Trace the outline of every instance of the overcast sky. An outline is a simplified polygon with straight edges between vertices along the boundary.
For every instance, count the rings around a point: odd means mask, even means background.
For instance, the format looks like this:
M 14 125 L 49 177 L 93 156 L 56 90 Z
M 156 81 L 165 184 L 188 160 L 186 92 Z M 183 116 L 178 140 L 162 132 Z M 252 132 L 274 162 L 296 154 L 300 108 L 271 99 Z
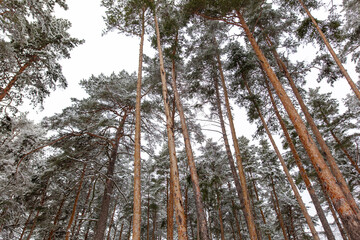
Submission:
M 128 37 L 115 31 L 102 36 L 102 31 L 106 28 L 103 19 L 105 9 L 100 6 L 100 0 L 67 0 L 69 10 L 65 11 L 60 8 L 56 13 L 58 16 L 69 20 L 72 24 L 70 31 L 71 35 L 80 39 L 84 39 L 85 43 L 75 48 L 71 53 L 71 58 L 67 59 L 61 60 L 64 75 L 67 79 L 69 85 L 67 89 L 60 89 L 52 93 L 45 101 L 44 110 L 40 111 L 39 109 L 29 110 L 29 118 L 39 121 L 45 116 L 49 116 L 71 104 L 70 97 L 81 98 L 85 96 L 83 90 L 79 87 L 78 82 L 82 79 L 86 79 L 93 74 L 97 75 L 101 73 L 108 75 L 114 72 L 116 73 L 124 69 L 129 72 L 133 72 L 137 70 L 138 62 L 138 57 L 139 37 Z M 335 83 L 334 88 L 325 83 L 322 84 L 322 92 L 333 92 L 333 96 L 339 99 L 345 97 L 350 88 L 344 79 L 341 79 Z M 249 132 L 238 132 L 239 136 L 243 134 L 250 138 L 254 128 L 247 123 L 245 110 L 240 111 L 236 111 L 234 119 L 241 127 Z M 296 59 L 304 59 L 311 61 L 310 53 L 314 54 L 315 50 L 311 50 L 311 47 L 307 46 L 299 50 L 296 55 Z M 308 86 L 313 87 L 320 86 L 316 81 L 317 76 L 314 74 L 308 77 Z M 354 66 L 350 66 L 348 69 L 355 82 L 359 79 L 354 71 Z M 151 52 L 148 41 L 145 41 L 145 53 L 150 54 Z M 321 18 L 317 12 L 316 17 Z

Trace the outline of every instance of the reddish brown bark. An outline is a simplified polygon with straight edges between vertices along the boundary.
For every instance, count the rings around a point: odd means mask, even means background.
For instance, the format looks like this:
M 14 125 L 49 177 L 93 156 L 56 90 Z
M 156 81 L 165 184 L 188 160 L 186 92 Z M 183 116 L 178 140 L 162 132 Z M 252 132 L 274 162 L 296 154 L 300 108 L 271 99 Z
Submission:
M 311 198 L 316 210 L 323 227 L 326 235 L 329 240 L 335 240 L 335 238 L 330 227 L 324 212 L 321 206 L 320 202 L 317 197 L 314 189 L 302 163 L 299 155 L 291 138 L 289 134 L 285 123 L 281 117 L 274 99 L 270 88 L 267 81 L 265 82 L 274 111 L 278 119 L 282 129 L 287 142 L 288 142 L 290 149 L 295 160 L 296 165 L 297 165 L 301 176 L 303 180 Z
M 112 227 L 114 220 L 114 216 L 116 211 L 116 207 L 117 205 L 115 202 L 114 206 L 113 211 L 111 218 L 111 221 L 110 221 L 108 233 L 107 238 L 107 240 L 110 240 L 110 238 Z
M 350 162 L 354 167 L 359 174 L 360 174 L 360 169 L 356 162 L 354 160 L 351 156 L 347 150 L 343 145 L 333 130 L 334 129 L 330 129 L 330 133 L 343 152 Z M 330 123 L 326 116 L 320 108 L 320 113 L 322 116 L 323 120 L 328 127 L 330 127 Z
M 237 137 L 233 121 L 229 99 L 226 85 L 219 53 L 217 53 L 216 57 L 221 81 L 224 94 L 225 104 L 227 112 L 231 134 L 235 151 L 235 156 L 237 164 L 241 187 L 243 199 L 244 209 L 245 209 L 244 214 L 249 232 L 250 239 L 254 240 L 258 239 L 256 232 L 256 228 L 253 214 L 247 187 L 246 179 L 241 157 L 241 155 L 237 139 Z M 215 38 L 214 40 L 214 44 L 217 45 Z
M 123 230 L 124 222 L 122 222 L 121 226 L 118 240 L 122 240 L 122 236 Z
M 97 221 L 95 231 L 94 240 L 103 240 L 105 232 L 108 216 L 109 209 L 114 185 L 113 180 L 114 173 L 117 156 L 119 142 L 124 133 L 123 129 L 128 113 L 129 109 L 125 109 L 123 115 L 116 132 L 115 138 L 113 142 L 111 151 L 109 161 L 107 168 L 105 187 L 102 200 L 99 217 Z
M 343 192 L 335 178 L 326 164 L 321 154 L 317 148 L 315 143 L 309 134 L 303 121 L 283 88 L 281 83 L 271 68 L 266 58 L 259 47 L 245 21 L 243 17 L 239 11 L 235 11 L 245 32 L 263 68 L 275 89 L 297 132 L 301 141 L 311 160 L 316 171 L 320 178 L 326 185 L 326 189 L 334 204 L 334 205 L 344 222 L 346 227 L 354 239 L 360 238 L 360 218 L 354 211 L 350 202 Z
M 73 222 L 76 211 L 78 201 L 81 191 L 83 180 L 85 175 L 86 167 L 87 166 L 85 162 L 82 172 L 81 177 L 79 183 L 78 189 L 74 203 L 70 219 L 69 218 L 68 226 L 67 226 L 65 239 L 68 240 L 70 236 L 70 231 L 72 223 Z
M 280 161 L 281 165 L 294 194 L 296 199 L 305 218 L 311 232 L 314 239 L 318 239 L 319 240 L 319 237 L 314 225 L 309 214 L 308 213 L 306 207 L 296 186 L 284 160 L 274 140 L 265 120 L 262 114 L 262 113 L 256 104 L 255 102 L 254 104 L 257 112 L 261 120 L 263 126 L 274 149 L 278 158 Z M 246 81 L 245 80 L 245 85 L 250 96 L 253 96 L 252 92 L 248 85 Z
M 308 16 L 311 20 L 314 25 L 327 48 L 330 53 L 338 66 L 341 72 L 344 76 L 348 82 L 351 88 L 359 100 L 360 100 L 360 92 L 356 85 L 351 78 L 342 64 L 340 60 L 328 41 L 326 37 L 319 26 L 318 25 L 316 21 L 307 8 L 302 0 L 299 0 L 300 3 L 304 9 Z
M 219 119 L 223 138 L 227 156 L 229 162 L 230 168 L 234 182 L 236 191 L 239 199 L 241 203 L 243 214 L 245 211 L 243 201 L 242 189 L 241 186 L 236 169 L 232 153 L 231 152 L 229 142 L 227 136 L 225 125 L 225 122 L 223 116 L 221 103 L 219 89 L 218 82 L 216 78 L 215 77 L 214 82 L 216 97 L 216 101 Z
M 223 219 L 221 208 L 221 201 L 218 193 L 217 194 L 218 213 L 220 226 L 221 236 L 221 240 L 225 240 L 224 230 Z
M 167 89 L 166 75 L 164 65 L 162 52 L 160 38 L 160 33 L 156 14 L 154 11 L 154 17 L 155 27 L 157 39 L 157 44 L 159 56 L 160 66 L 160 72 L 162 84 L 162 91 L 165 111 L 166 119 L 166 126 L 168 139 L 168 143 L 170 159 L 170 170 L 172 181 L 173 186 L 174 184 L 174 203 L 176 216 L 176 220 L 178 232 L 178 236 L 179 240 L 187 240 L 187 235 L 185 217 L 180 186 L 178 166 L 177 165 L 177 161 L 175 145 L 175 141 L 173 131 L 173 122 L 170 111 L 168 94 Z
M 200 228 L 201 239 L 205 240 L 209 240 L 206 218 L 202 201 L 201 190 L 200 191 L 199 180 L 198 175 L 196 169 L 196 165 L 194 159 L 193 152 L 190 139 L 190 135 L 188 129 L 184 112 L 179 93 L 177 89 L 176 81 L 175 58 L 176 51 L 176 47 L 175 46 L 173 52 L 172 65 L 172 86 L 174 93 L 176 105 L 179 113 L 182 131 L 183 136 L 184 140 L 186 153 L 187 155 L 188 163 L 192 185 L 195 197 L 196 212 Z M 175 45 L 177 47 L 177 42 L 178 36 L 176 35 Z
M 7 85 L 0 93 L 0 102 L 4 99 L 11 89 L 15 84 L 19 77 L 32 63 L 36 61 L 37 57 L 37 56 L 33 55 L 35 56 L 30 57 L 30 59 L 24 64 L 20 67 L 19 71 L 15 74 Z
M 167 181 L 167 183 L 169 186 L 169 190 L 170 192 L 167 197 L 167 240 L 173 240 L 173 215 L 174 211 L 173 200 L 173 184 L 171 184 L 171 177 L 169 185 Z M 168 191 L 167 192 L 168 194 Z
M 287 236 L 285 225 L 281 211 L 278 199 L 275 189 L 275 187 L 274 182 L 272 176 L 271 179 L 272 193 L 271 193 L 273 205 L 274 205 L 274 209 L 275 211 L 280 224 L 281 229 L 283 233 L 284 238 L 285 240 L 289 240 L 288 235 Z
M 141 92 L 142 72 L 143 54 L 143 50 L 145 30 L 145 13 L 146 9 L 143 7 L 141 18 L 141 35 L 139 51 L 139 55 L 138 72 L 136 100 L 135 115 L 135 139 L 134 162 L 134 197 L 133 214 L 134 212 L 133 221 L 133 240 L 140 240 L 141 234 L 141 152 L 140 154 L 141 146 Z

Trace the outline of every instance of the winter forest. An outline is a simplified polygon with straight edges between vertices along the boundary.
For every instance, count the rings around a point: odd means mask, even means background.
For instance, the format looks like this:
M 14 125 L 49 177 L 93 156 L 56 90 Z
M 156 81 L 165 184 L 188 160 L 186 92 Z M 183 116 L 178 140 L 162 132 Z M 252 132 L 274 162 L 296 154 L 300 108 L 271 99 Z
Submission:
M 70 35 L 71 22 L 56 15 L 56 9 L 68 10 L 67 0 L 0 0 L 0 240 L 56 239 L 133 240 L 189 239 L 214 240 L 278 240 L 335 239 L 360 240 L 360 76 L 360 2 L 356 0 L 138 0 L 102 0 L 97 3 L 103 10 L 104 36 L 114 32 L 137 40 L 138 50 L 130 54 L 138 57 L 137 71 L 132 73 L 118 68 L 111 74 L 96 74 L 84 79 L 65 79 L 60 60 L 71 58 L 71 52 L 87 41 Z M 60 111 L 35 122 L 23 107 L 26 103 L 41 111 L 47 98 L 56 90 L 66 88 L 70 81 L 78 81 L 87 96 L 71 98 L 71 104 Z M 251 123 L 255 130 L 250 137 L 243 135 L 248 130 L 237 119 Z M 346 92 L 346 98 L 333 97 L 335 92 Z M 310 55 L 306 62 L 298 56 Z

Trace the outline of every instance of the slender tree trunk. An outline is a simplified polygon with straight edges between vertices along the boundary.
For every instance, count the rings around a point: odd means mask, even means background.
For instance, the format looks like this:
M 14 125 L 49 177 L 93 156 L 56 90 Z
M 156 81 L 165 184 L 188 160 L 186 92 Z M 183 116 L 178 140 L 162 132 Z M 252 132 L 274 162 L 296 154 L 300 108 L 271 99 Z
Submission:
M 4 99 L 11 89 L 15 84 L 19 77 L 32 63 L 36 61 L 37 57 L 35 55 L 31 57 L 25 64 L 21 66 L 19 70 L 12 78 L 5 88 L 0 91 L 0 102 Z
M 87 209 L 87 207 L 86 207 L 88 203 L 90 197 L 91 191 L 93 187 L 94 185 L 95 187 L 96 180 L 93 186 L 94 178 L 93 177 L 89 186 L 89 188 L 85 201 L 84 206 L 83 208 L 80 216 L 81 218 L 78 224 L 76 233 L 75 234 L 75 238 L 77 238 L 77 235 L 78 237 L 83 221 L 84 223 L 83 219 L 85 215 L 85 213 Z M 50 238 L 49 240 L 51 240 Z
M 237 138 L 232 116 L 227 89 L 221 63 L 220 57 L 218 51 L 216 55 L 221 81 L 224 93 L 225 105 L 226 106 L 229 123 L 235 151 L 235 155 L 237 164 L 242 191 L 244 206 L 245 209 L 244 214 L 247 224 L 249 232 L 250 239 L 255 240 L 258 238 L 256 232 L 256 228 L 251 206 L 248 192 L 247 188 L 246 179 L 243 167 L 240 151 Z M 217 47 L 216 39 L 214 37 L 214 43 Z
M 146 239 L 149 240 L 150 238 L 150 231 L 149 233 L 150 229 L 150 204 L 149 193 L 148 191 L 147 206 L 147 230 Z
M 129 224 L 128 234 L 127 235 L 127 239 L 130 240 L 131 236 L 131 231 L 132 223 L 132 219 L 130 219 Z
M 254 190 L 257 201 L 260 201 L 257 189 L 254 178 L 253 177 L 251 172 L 250 171 L 250 175 L 252 179 L 252 183 Z M 259 207 L 262 218 L 264 225 L 268 224 L 267 223 L 266 220 L 265 215 L 261 207 L 261 206 Z M 268 232 L 267 236 L 269 240 L 271 240 L 271 237 L 269 233 Z
M 22 239 L 25 233 L 27 227 L 32 215 L 33 211 L 34 210 L 31 210 L 27 219 L 25 223 L 21 234 L 19 240 L 23 240 Z
M 244 203 L 243 198 L 241 185 L 239 180 L 234 161 L 233 156 L 230 149 L 230 145 L 228 140 L 225 126 L 225 122 L 223 116 L 221 103 L 219 89 L 218 82 L 216 78 L 214 78 L 215 91 L 216 95 L 216 101 L 219 119 L 225 147 L 231 171 L 235 185 L 235 188 L 239 199 L 241 204 L 241 208 L 244 214 L 245 211 L 243 201 Z M 241 236 L 241 231 L 240 233 L 240 238 Z
M 197 216 L 200 226 L 200 232 L 202 240 L 209 240 L 206 218 L 203 205 L 202 200 L 201 192 L 199 184 L 199 180 L 196 169 L 196 165 L 194 159 L 190 138 L 190 135 L 187 127 L 186 120 L 179 93 L 177 89 L 176 80 L 175 60 L 176 50 L 175 46 L 173 51 L 172 66 L 172 86 L 174 93 L 176 105 L 179 113 L 182 131 L 184 139 L 186 154 L 187 154 L 188 162 L 192 184 L 193 189 L 195 197 L 195 201 Z M 176 38 L 175 42 L 177 43 L 178 36 L 176 34 Z M 174 45 L 177 46 L 177 44 Z
M 72 223 L 73 222 L 76 211 L 76 209 L 78 201 L 81 191 L 83 181 L 85 174 L 87 164 L 85 163 L 83 168 L 79 184 L 78 189 L 74 203 L 70 219 L 69 220 L 68 225 L 66 229 L 66 233 L 65 240 L 68 240 L 70 236 L 70 231 Z
M 221 240 L 225 240 L 224 232 L 223 219 L 221 208 L 221 201 L 218 193 L 217 194 L 218 211 L 219 219 L 220 226 L 221 236 Z
M 279 113 L 278 109 L 267 81 L 265 79 L 265 82 L 269 95 L 276 117 L 277 116 L 287 142 L 288 142 L 291 151 L 299 170 L 301 176 L 303 180 L 311 198 L 316 210 L 323 227 L 326 235 L 329 240 L 335 240 L 335 238 L 330 227 L 325 214 L 322 208 L 319 200 L 317 197 L 314 189 L 302 163 L 300 157 L 290 136 L 286 127 L 286 125 Z
M 306 150 L 320 179 L 326 184 L 326 189 L 333 202 L 335 207 L 343 220 L 348 231 L 354 239 L 360 239 L 360 218 L 352 208 L 341 188 L 329 169 L 311 137 L 308 132 L 304 123 L 301 119 L 290 99 L 283 88 L 281 83 L 271 68 L 266 58 L 259 47 L 254 38 L 243 17 L 239 11 L 236 11 L 241 24 L 263 68 L 273 85 L 289 116 L 298 134 L 300 139 Z
M 359 174 L 360 174 L 360 169 L 359 167 L 351 156 L 347 150 L 342 144 L 338 137 L 336 135 L 332 128 L 331 130 L 330 128 L 330 133 L 343 152 L 350 162 L 354 167 Z M 326 116 L 320 108 L 320 113 L 322 116 L 323 120 L 328 127 L 330 127 L 330 123 Z
M 157 214 L 157 210 L 155 207 L 153 215 L 153 227 L 152 236 L 152 240 L 155 240 L 156 238 L 156 228 Z
M 110 240 L 111 231 L 114 220 L 114 216 L 116 211 L 116 207 L 117 205 L 118 204 L 114 203 L 113 214 L 112 212 L 111 220 L 109 226 L 108 234 L 107 236 L 107 240 Z
M 173 194 L 174 196 L 173 189 L 173 184 L 170 182 L 172 181 L 170 177 L 169 189 L 170 193 L 168 194 L 167 201 L 167 240 L 173 240 L 173 215 L 174 211 L 173 200 Z
M 285 240 L 289 240 L 289 239 L 287 235 L 283 218 L 280 207 L 277 195 L 275 189 L 273 178 L 271 177 L 272 194 L 272 200 L 274 205 L 274 209 L 275 211 L 280 224 L 281 230 L 282 228 L 283 235 Z
M 328 196 L 326 192 L 326 190 L 324 186 L 323 185 L 319 179 L 319 184 L 326 200 L 326 201 L 328 204 L 330 211 L 331 212 L 335 222 L 344 240 L 348 240 L 349 239 L 348 235 L 346 231 L 343 227 L 339 219 L 331 201 Z
M 319 240 L 319 237 L 314 225 L 309 214 L 308 213 L 306 207 L 296 186 L 284 160 L 274 140 L 265 120 L 259 108 L 256 104 L 257 103 L 253 103 L 255 106 L 257 113 L 258 113 L 264 128 L 274 149 L 281 164 L 288 181 L 290 184 L 296 199 L 305 218 L 311 232 L 314 239 L 318 239 Z M 245 79 L 245 85 L 250 96 L 253 96 L 252 92 L 247 83 Z
M 164 104 L 166 119 L 166 124 L 168 139 L 168 143 L 170 158 L 170 171 L 173 178 L 172 183 L 174 186 L 174 201 L 176 217 L 176 221 L 178 229 L 178 236 L 179 240 L 187 240 L 186 224 L 185 219 L 185 215 L 182 200 L 179 178 L 179 173 L 177 164 L 177 160 L 175 146 L 175 141 L 173 133 L 173 122 L 170 116 L 169 100 L 167 91 L 167 87 L 165 71 L 162 53 L 160 39 L 160 33 L 156 14 L 154 11 L 154 19 L 157 38 L 157 42 L 160 64 L 160 70 L 162 85 L 162 89 Z
M 339 68 L 342 73 L 348 82 L 351 88 L 359 100 L 360 100 L 360 92 L 359 90 L 342 64 L 340 60 L 328 41 L 326 37 L 318 25 L 316 21 L 307 8 L 302 0 L 299 0 L 300 3 L 306 12 L 308 16 L 311 20 L 318 32 L 320 36 L 324 42 L 328 50 L 332 56 Z
M 113 191 L 113 177 L 115 168 L 115 164 L 117 157 L 118 147 L 120 139 L 123 135 L 123 129 L 126 119 L 128 115 L 128 110 L 125 110 L 124 115 L 123 115 L 116 132 L 116 134 L 111 151 L 110 157 L 107 169 L 105 187 L 101 207 L 99 217 L 96 224 L 95 233 L 93 240 L 103 240 L 106 228 L 107 221 L 110 204 L 111 200 L 111 196 Z
M 51 240 L 55 231 L 56 226 L 58 221 L 61 214 L 62 208 L 68 195 L 66 193 L 63 198 L 61 202 L 60 203 L 59 207 L 54 219 L 53 226 L 54 226 L 51 230 L 48 237 L 48 240 Z
M 123 230 L 124 222 L 122 222 L 119 235 L 119 239 L 117 240 L 122 240 L 122 236 Z
M 235 152 L 236 161 L 238 169 L 244 203 L 245 210 L 244 214 L 249 231 L 250 239 L 254 240 L 258 238 L 256 231 L 255 222 L 253 214 L 246 182 L 245 174 L 243 166 L 240 152 L 239 145 L 236 134 L 232 115 L 231 110 L 229 99 L 225 82 L 225 78 L 223 73 L 222 66 L 219 53 L 217 51 L 216 57 L 220 74 L 220 77 L 224 93 L 225 104 L 229 121 L 230 128 L 234 146 Z M 214 43 L 217 47 L 216 39 L 214 37 Z
M 141 24 L 141 35 L 139 51 L 138 75 L 137 84 L 137 91 L 135 113 L 135 138 L 134 161 L 134 197 L 133 214 L 134 212 L 133 221 L 134 221 L 133 226 L 133 240 L 140 240 L 141 234 L 141 156 L 140 152 L 141 146 L 141 92 L 142 72 L 143 54 L 143 50 L 145 30 L 145 13 L 146 9 L 144 8 L 142 9 Z
M 230 222 L 231 230 L 232 230 L 233 240 L 236 240 L 235 229 L 234 230 L 233 222 Z
M 32 226 L 29 234 L 27 238 L 27 240 L 30 240 L 31 237 L 34 229 L 36 225 L 38 216 L 39 216 L 40 210 L 41 209 L 39 209 L 36 214 L 34 218 Z M 45 201 L 46 195 L 46 191 L 49 184 L 49 178 L 46 183 L 46 185 L 43 191 L 42 196 L 40 203 L 40 207 L 42 207 Z M 21 239 L 22 238 L 18 239 L 21 240 Z
M 310 127 L 316 138 L 316 139 L 325 155 L 331 171 L 337 182 L 336 184 L 340 187 L 348 203 L 352 209 L 355 214 L 358 221 L 358 227 L 360 232 L 360 211 L 352 195 L 344 178 L 337 164 L 321 134 L 311 116 L 301 96 L 296 87 L 295 83 L 287 69 L 286 65 L 284 63 L 280 58 L 275 50 L 273 52 L 275 57 L 277 61 L 281 66 L 280 68 L 284 73 L 287 78 L 292 89 L 298 101 L 301 108 Z M 268 41 L 271 46 L 270 39 Z M 323 160 L 322 155 L 320 160 Z M 328 169 L 327 164 L 326 167 Z

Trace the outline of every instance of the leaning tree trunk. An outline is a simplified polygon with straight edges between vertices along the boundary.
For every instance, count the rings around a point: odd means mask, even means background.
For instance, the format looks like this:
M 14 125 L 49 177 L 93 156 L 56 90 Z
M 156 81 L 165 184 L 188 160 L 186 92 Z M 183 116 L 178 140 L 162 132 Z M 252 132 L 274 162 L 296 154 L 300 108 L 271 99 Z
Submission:
M 171 182 L 174 186 L 174 201 L 176 217 L 176 221 L 178 229 L 178 236 L 179 240 L 187 240 L 186 223 L 184 210 L 182 200 L 179 177 L 179 173 L 177 163 L 174 134 L 173 133 L 173 121 L 171 117 L 169 103 L 169 99 L 167 89 L 166 77 L 163 59 L 161 46 L 160 39 L 160 34 L 157 17 L 154 11 L 154 17 L 155 27 L 157 38 L 157 44 L 159 56 L 160 66 L 160 70 L 162 85 L 162 89 L 163 97 L 166 119 L 166 125 L 167 131 L 169 152 L 170 158 L 170 173 L 173 178 Z
M 271 182 L 272 190 L 271 197 L 272 195 L 272 200 L 277 217 L 279 221 L 280 226 L 285 240 L 289 240 L 288 236 L 286 232 L 284 220 L 282 215 L 280 207 L 278 198 L 276 193 L 275 188 L 274 182 L 272 176 L 271 178 Z
M 221 63 L 219 52 L 217 52 L 216 55 L 217 62 L 223 89 L 224 94 L 225 104 L 227 111 L 228 118 L 235 151 L 235 155 L 237 164 L 242 191 L 244 206 L 245 210 L 244 215 L 246 219 L 250 237 L 253 240 L 258 239 L 256 232 L 256 227 L 249 196 L 247 188 L 245 173 L 243 167 L 240 151 L 237 138 L 232 116 L 227 89 Z M 216 39 L 214 37 L 214 43 L 217 47 Z
M 216 78 L 215 77 L 214 81 L 216 97 L 216 101 L 218 113 L 222 134 L 227 155 L 231 171 L 235 185 L 235 188 L 239 199 L 241 204 L 241 209 L 244 215 L 246 214 L 246 211 L 244 207 L 244 202 L 242 192 L 242 187 L 239 180 L 234 161 L 233 156 L 231 152 L 230 145 L 227 136 L 225 125 L 225 121 L 224 121 L 222 109 L 220 97 L 218 82 Z
M 78 190 L 75 199 L 72 211 L 71 216 L 69 220 L 68 225 L 66 229 L 66 233 L 65 240 L 68 240 L 70 236 L 70 231 L 72 224 L 73 221 L 75 216 L 78 200 L 81 192 L 82 185 L 85 174 L 87 164 L 85 162 L 84 165 L 81 176 L 79 183 Z
M 133 221 L 133 240 L 140 240 L 141 234 L 141 156 L 140 152 L 141 146 L 141 114 L 140 116 L 141 108 L 141 90 L 142 72 L 143 54 L 143 50 L 145 30 L 145 22 L 144 15 L 146 10 L 143 7 L 142 11 L 141 22 L 141 35 L 139 51 L 138 75 L 137 84 L 137 90 L 135 112 L 135 139 L 134 162 L 134 197 L 133 214 L 134 212 Z
M 302 0 L 299 0 L 300 3 L 304 9 L 308 16 L 311 20 L 318 32 L 320 36 L 324 42 L 328 50 L 332 56 L 339 68 L 341 72 L 344 76 L 348 82 L 351 88 L 359 100 L 360 100 L 360 92 L 356 85 L 351 78 L 342 64 L 340 60 L 328 41 L 326 37 L 319 26 L 318 25 L 316 21 L 307 8 Z
M 281 83 L 271 68 L 266 58 L 262 52 L 240 12 L 236 11 L 237 15 L 244 30 L 263 68 L 275 89 L 287 112 L 298 134 L 301 141 L 311 160 L 316 171 L 320 178 L 326 185 L 326 189 L 338 212 L 344 221 L 345 225 L 353 239 L 360 239 L 360 218 L 352 208 L 347 198 L 335 178 L 326 164 L 314 141 L 309 134 L 303 121 L 283 88 Z
M 209 240 L 206 218 L 202 201 L 201 190 L 200 190 L 198 174 L 197 173 L 190 139 L 190 135 L 187 127 L 186 120 L 184 112 L 179 93 L 177 89 L 176 80 L 175 59 L 176 51 L 176 47 L 174 47 L 172 61 L 172 86 L 174 93 L 176 105 L 179 113 L 182 131 L 184 139 L 186 154 L 187 154 L 188 162 L 192 184 L 193 189 L 195 197 L 196 212 L 200 227 L 200 234 L 202 240 Z M 178 37 L 176 34 L 175 46 L 177 46 Z
M 331 152 L 323 138 L 315 123 L 308 110 L 299 92 L 292 77 L 288 71 L 286 66 L 280 58 L 275 50 L 273 50 L 274 57 L 276 58 L 278 65 L 279 63 L 280 68 L 284 73 L 289 82 L 290 85 L 298 101 L 301 108 L 310 127 L 316 138 L 316 139 L 325 155 L 326 155 L 326 159 L 330 167 L 332 173 L 336 179 L 337 183 L 345 196 L 349 204 L 359 220 L 360 218 L 360 211 L 353 197 L 343 176 L 334 158 L 331 153 Z M 268 38 L 269 45 L 272 44 Z
M 282 166 L 287 179 L 290 184 L 296 199 L 304 216 L 312 234 L 313 238 L 319 240 L 319 237 L 314 225 L 309 214 L 308 213 L 305 205 L 296 186 L 283 158 L 274 140 L 265 120 L 259 108 L 255 102 L 253 102 L 253 103 L 260 118 L 264 128 L 275 151 L 278 158 L 279 159 Z M 250 96 L 253 96 L 252 92 L 247 83 L 245 79 L 245 86 Z
M 329 240 L 336 240 L 331 229 L 328 222 L 319 200 L 317 197 L 314 189 L 302 163 L 299 155 L 291 138 L 289 134 L 286 126 L 279 112 L 274 99 L 269 85 L 266 79 L 265 82 L 270 98 L 276 116 L 277 116 L 287 142 L 289 146 L 296 163 L 299 169 L 300 174 L 303 180 L 311 198 L 316 210 L 323 227 L 326 235 Z
M 103 240 L 106 228 L 107 221 L 110 204 L 111 200 L 111 196 L 113 191 L 113 179 L 115 167 L 115 163 L 117 158 L 118 147 L 120 139 L 123 135 L 123 129 L 128 113 L 126 109 L 117 129 L 115 139 L 113 143 L 112 142 L 112 147 L 109 161 L 107 169 L 105 187 L 103 197 L 101 205 L 99 217 L 97 221 L 95 231 L 94 240 Z
M 350 162 L 354 167 L 359 174 L 360 174 L 360 169 L 356 162 L 351 156 L 347 150 L 343 145 L 339 139 L 336 135 L 333 129 L 329 129 L 330 133 L 343 152 Z M 320 108 L 320 113 L 323 119 L 323 120 L 327 126 L 328 127 L 330 127 L 331 124 L 330 123 L 326 116 Z
M 169 192 L 167 189 L 167 240 L 173 240 L 173 215 L 174 211 L 173 200 L 173 185 L 171 182 L 171 177 L 170 180 L 167 180 L 167 187 L 168 185 L 169 187 Z M 170 182 L 169 184 L 168 181 Z

